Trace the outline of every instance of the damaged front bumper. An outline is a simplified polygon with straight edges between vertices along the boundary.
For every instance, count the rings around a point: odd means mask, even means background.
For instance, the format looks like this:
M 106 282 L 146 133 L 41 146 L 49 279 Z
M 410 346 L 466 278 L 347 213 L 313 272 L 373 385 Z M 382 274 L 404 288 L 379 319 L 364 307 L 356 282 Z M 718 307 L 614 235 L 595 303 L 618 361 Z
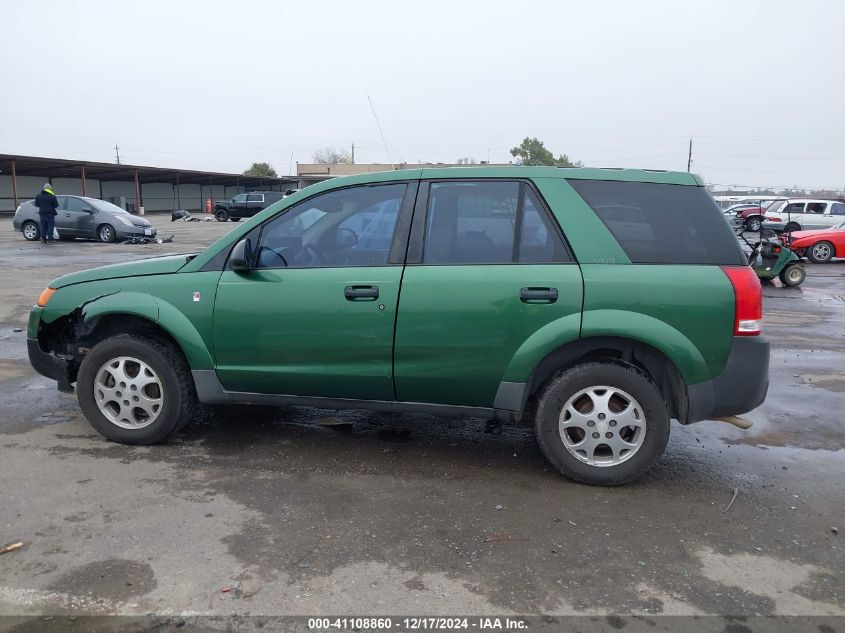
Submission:
M 37 339 L 27 338 L 27 348 L 29 360 L 33 368 L 40 374 L 46 377 L 57 381 L 57 386 L 60 391 L 69 392 L 73 392 L 73 388 L 71 384 L 72 377 L 71 372 L 71 358 L 64 358 L 51 352 L 47 352 L 41 349 Z

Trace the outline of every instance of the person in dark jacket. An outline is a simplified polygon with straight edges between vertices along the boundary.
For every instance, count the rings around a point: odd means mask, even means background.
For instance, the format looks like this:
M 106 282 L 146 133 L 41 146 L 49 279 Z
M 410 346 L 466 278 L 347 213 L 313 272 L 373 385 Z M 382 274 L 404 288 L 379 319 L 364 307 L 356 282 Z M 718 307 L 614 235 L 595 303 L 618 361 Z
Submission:
M 54 236 L 55 218 L 57 214 L 56 210 L 59 204 L 56 196 L 50 184 L 46 183 L 43 187 L 41 192 L 37 194 L 34 200 L 34 204 L 38 209 L 40 220 L 40 229 L 41 241 L 45 244 L 54 240 Z

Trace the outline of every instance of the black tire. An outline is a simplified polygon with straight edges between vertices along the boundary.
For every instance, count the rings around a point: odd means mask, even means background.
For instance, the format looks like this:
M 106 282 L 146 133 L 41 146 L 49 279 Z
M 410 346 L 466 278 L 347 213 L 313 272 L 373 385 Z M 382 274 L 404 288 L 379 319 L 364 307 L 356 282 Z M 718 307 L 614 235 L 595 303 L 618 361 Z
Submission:
M 619 485 L 635 480 L 647 472 L 663 453 L 668 441 L 670 429 L 670 420 L 664 399 L 655 385 L 644 373 L 633 367 L 610 361 L 585 363 L 561 372 L 548 382 L 539 398 L 535 420 L 535 431 L 540 448 L 547 460 L 563 475 L 580 482 L 597 485 Z M 561 413 L 569 400 L 583 390 L 598 387 L 608 387 L 625 392 L 637 402 L 645 423 L 641 442 L 635 451 L 618 464 L 601 466 L 589 464 L 575 456 L 566 446 L 559 430 Z M 597 431 L 602 430 L 600 426 L 594 426 Z M 616 421 L 602 422 L 606 425 Z M 612 431 L 607 427 L 603 432 Z M 623 429 L 616 427 L 617 432 Z
M 230 221 L 234 222 L 238 222 L 242 219 L 239 217 L 232 217 L 231 216 Z
M 74 236 L 63 235 L 59 234 L 59 240 L 64 241 L 71 241 L 76 240 Z
M 800 231 L 801 229 L 801 225 L 796 222 L 789 222 L 785 227 L 785 232 L 789 232 Z
M 37 222 L 31 221 L 25 221 L 21 227 L 22 234 L 25 240 L 30 241 L 36 241 L 40 239 L 40 228 Z
M 762 219 L 758 216 L 753 216 L 746 219 L 745 225 L 747 230 L 751 232 L 759 232 L 762 225 Z
M 215 212 L 215 217 L 218 222 L 226 222 L 229 218 L 228 212 L 223 209 L 216 209 Z
M 181 353 L 169 344 L 137 335 L 123 334 L 100 341 L 85 357 L 78 372 L 76 387 L 77 399 L 84 414 L 93 427 L 107 439 L 125 444 L 140 445 L 149 445 L 162 442 L 188 422 L 196 405 L 196 395 L 189 367 Z M 159 396 L 162 402 L 156 418 L 146 426 L 139 428 L 124 428 L 106 417 L 95 399 L 95 381 L 99 372 L 109 360 L 127 357 L 141 361 L 149 366 L 160 382 Z
M 781 282 L 785 285 L 791 287 L 796 287 L 802 284 L 806 277 L 806 271 L 802 265 L 795 263 L 787 266 L 783 269 L 779 275 Z
M 98 226 L 96 232 L 96 236 L 99 241 L 106 243 L 112 243 L 116 241 L 116 233 L 114 227 L 109 224 L 103 224 Z
M 809 261 L 819 264 L 828 263 L 833 259 L 835 252 L 834 245 L 828 241 L 819 241 L 806 250 L 806 255 Z

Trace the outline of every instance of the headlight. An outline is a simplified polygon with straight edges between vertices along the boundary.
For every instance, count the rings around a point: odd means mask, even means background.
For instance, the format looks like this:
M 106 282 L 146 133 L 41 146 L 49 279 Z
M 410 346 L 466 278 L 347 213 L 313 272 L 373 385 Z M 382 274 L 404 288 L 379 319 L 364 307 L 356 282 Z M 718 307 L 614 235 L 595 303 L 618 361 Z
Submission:
M 133 226 L 132 222 L 124 217 L 119 215 L 115 215 L 116 219 L 125 225 L 129 226 Z

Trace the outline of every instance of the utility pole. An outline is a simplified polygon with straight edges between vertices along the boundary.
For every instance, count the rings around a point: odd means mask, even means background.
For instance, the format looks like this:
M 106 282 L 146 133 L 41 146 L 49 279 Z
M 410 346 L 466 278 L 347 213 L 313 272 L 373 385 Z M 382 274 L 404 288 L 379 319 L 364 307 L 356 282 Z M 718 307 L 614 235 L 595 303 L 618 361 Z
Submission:
M 355 164 L 355 149 L 354 142 L 352 142 L 351 147 L 351 163 L 354 164 Z
M 116 164 L 120 165 L 121 164 L 119 152 L 119 148 L 117 144 L 115 146 L 115 150 Z
M 688 160 L 687 171 L 689 172 L 691 171 L 692 153 L 692 140 L 690 137 L 689 143 Z

